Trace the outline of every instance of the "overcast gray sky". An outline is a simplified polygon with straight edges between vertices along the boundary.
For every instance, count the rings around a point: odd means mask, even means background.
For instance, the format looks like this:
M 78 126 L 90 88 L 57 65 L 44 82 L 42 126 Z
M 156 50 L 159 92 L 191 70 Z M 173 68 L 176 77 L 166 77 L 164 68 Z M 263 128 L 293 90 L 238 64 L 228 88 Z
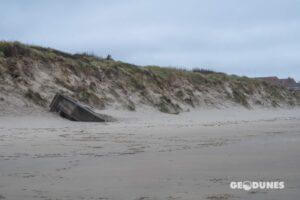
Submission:
M 0 40 L 16 40 L 26 43 L 55 48 L 73 53 L 85 51 L 94 53 L 103 56 L 110 54 L 116 59 L 135 64 L 149 65 L 175 66 L 188 68 L 199 67 L 208 68 L 229 73 L 252 76 L 262 76 L 277 75 L 281 77 L 291 76 L 300 81 L 300 0 L 183 0 L 84 0 L 51 0 L 47 1 L 31 0 L 22 1 L 18 0 L 0 0 Z

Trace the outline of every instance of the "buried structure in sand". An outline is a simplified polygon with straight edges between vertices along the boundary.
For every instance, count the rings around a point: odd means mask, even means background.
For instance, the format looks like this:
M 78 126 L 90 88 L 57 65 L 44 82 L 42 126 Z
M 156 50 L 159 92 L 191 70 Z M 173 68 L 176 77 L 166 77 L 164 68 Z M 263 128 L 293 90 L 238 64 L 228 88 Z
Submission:
M 59 115 L 63 117 L 73 121 L 92 122 L 103 122 L 110 121 L 109 117 L 107 116 L 96 113 L 86 106 L 84 106 L 69 97 L 60 94 L 56 94 L 52 101 L 50 105 L 50 111 L 59 113 Z

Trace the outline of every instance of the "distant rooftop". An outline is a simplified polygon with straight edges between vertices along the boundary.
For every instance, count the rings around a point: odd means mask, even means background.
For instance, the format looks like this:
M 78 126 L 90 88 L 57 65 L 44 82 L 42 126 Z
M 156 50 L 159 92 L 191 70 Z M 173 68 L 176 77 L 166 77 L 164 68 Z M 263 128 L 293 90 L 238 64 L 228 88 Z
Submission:
M 295 90 L 299 91 L 300 89 L 300 85 L 299 81 L 298 83 L 292 78 L 280 79 L 278 77 L 274 76 L 269 76 L 271 77 L 257 77 L 257 79 L 260 79 L 268 82 L 274 84 L 284 86 L 291 90 Z

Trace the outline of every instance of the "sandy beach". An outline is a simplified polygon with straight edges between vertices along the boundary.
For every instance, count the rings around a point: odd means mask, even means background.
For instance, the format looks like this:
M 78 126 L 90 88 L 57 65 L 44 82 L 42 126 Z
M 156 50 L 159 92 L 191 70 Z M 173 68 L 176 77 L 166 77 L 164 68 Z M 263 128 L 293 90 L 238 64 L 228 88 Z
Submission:
M 0 199 L 17 200 L 35 199 L 56 200 L 87 199 L 136 200 L 164 199 L 197 200 L 201 199 L 216 200 L 243 199 L 299 199 L 300 193 L 300 109 L 250 110 L 238 108 L 221 110 L 195 110 L 177 115 L 163 114 L 156 111 L 146 110 L 140 110 L 136 112 L 107 110 L 101 113 L 113 115 L 119 121 L 108 123 L 92 123 L 72 122 L 61 118 L 53 114 L 44 112 L 21 116 L 5 115 L 0 117 Z M 230 188 L 230 181 L 285 181 L 285 188 L 281 190 L 257 190 L 245 191 Z

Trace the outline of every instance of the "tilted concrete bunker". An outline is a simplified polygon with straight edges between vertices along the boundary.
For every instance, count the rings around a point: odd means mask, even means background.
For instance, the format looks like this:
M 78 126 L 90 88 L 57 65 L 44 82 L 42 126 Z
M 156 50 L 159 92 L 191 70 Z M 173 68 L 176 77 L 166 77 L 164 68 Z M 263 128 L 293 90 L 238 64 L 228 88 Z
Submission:
M 101 114 L 96 113 L 89 108 L 70 98 L 61 94 L 56 94 L 52 101 L 50 105 L 50 111 L 59 113 L 59 115 L 63 117 L 73 121 L 92 122 L 102 122 L 109 121 L 108 117 L 100 115 Z

